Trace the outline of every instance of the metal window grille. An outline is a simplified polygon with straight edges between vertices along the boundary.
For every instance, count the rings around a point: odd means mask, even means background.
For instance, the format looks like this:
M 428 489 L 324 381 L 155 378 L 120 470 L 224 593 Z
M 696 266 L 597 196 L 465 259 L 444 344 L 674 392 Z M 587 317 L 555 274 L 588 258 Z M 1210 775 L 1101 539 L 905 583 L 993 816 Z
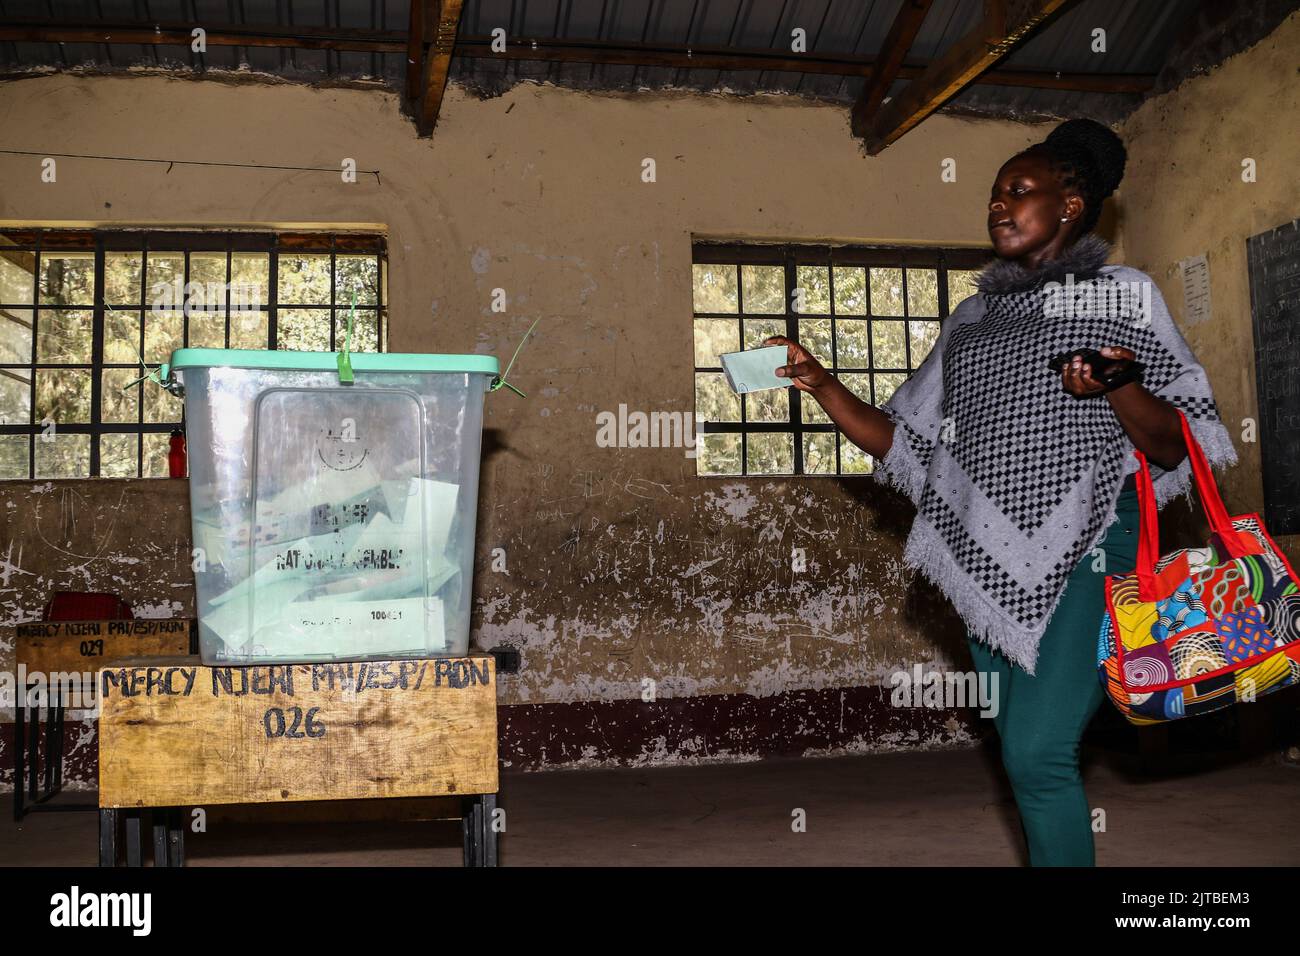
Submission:
M 372 234 L 13 229 L 0 231 L 0 478 L 166 476 L 169 433 L 183 426 L 181 402 L 149 382 L 123 387 L 144 373 L 141 362 L 156 368 L 177 347 L 335 349 L 343 341 L 353 288 L 358 290 L 354 351 L 386 350 L 386 245 L 383 237 Z

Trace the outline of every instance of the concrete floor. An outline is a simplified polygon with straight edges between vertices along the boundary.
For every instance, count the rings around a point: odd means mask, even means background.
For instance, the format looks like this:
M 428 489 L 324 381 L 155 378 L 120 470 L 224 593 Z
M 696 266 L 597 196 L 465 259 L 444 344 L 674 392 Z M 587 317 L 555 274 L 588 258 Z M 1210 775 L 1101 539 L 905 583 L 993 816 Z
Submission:
M 639 770 L 575 771 L 503 775 L 501 802 L 508 812 L 501 864 L 514 866 L 797 865 L 1016 865 L 1022 862 L 1017 817 L 1002 775 L 988 750 L 959 750 Z M 1085 771 L 1091 805 L 1106 810 L 1107 832 L 1097 834 L 1098 863 L 1111 866 L 1300 865 L 1300 830 L 1283 822 L 1300 800 L 1300 768 L 1269 758 L 1251 758 L 1159 777 L 1138 774 L 1125 759 L 1109 753 L 1089 761 Z M 436 821 L 424 823 L 265 824 L 228 821 L 187 837 L 188 865 L 353 865 L 376 866 L 460 865 L 459 823 Z M 35 813 L 14 825 L 8 795 L 0 807 L 0 865 L 93 865 L 96 858 L 96 815 L 91 812 Z M 806 810 L 807 832 L 791 832 L 793 809 Z M 84 803 L 89 794 L 72 792 L 57 799 Z

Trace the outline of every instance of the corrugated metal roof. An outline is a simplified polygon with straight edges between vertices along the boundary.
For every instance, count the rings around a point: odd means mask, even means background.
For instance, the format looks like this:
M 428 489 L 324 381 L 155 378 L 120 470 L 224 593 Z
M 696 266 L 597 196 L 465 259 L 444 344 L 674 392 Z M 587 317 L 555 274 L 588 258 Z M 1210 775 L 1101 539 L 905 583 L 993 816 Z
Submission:
M 805 30 L 810 54 L 875 56 L 903 0 L 467 0 L 460 27 L 462 35 L 484 36 L 500 26 L 510 38 L 623 41 L 678 47 L 763 49 L 790 55 L 791 31 Z M 329 79 L 372 80 L 400 89 L 406 76 L 404 54 L 209 46 L 203 55 L 177 45 L 1 42 L 0 70 L 11 72 L 35 67 L 117 69 L 145 66 L 185 70 L 252 70 L 310 83 Z M 1155 75 L 1165 62 L 1180 27 L 1198 6 L 1199 0 L 1077 0 L 1004 60 L 999 68 Z M 41 18 L 70 23 L 163 23 L 338 26 L 380 31 L 406 31 L 410 0 L 0 0 L 0 18 Z M 685 89 L 702 91 L 781 92 L 844 103 L 855 100 L 864 81 L 855 77 L 760 70 L 739 71 L 517 60 L 459 55 L 452 61 L 451 78 L 490 96 L 524 80 L 547 81 L 574 88 L 598 90 Z M 1116 119 L 1138 102 L 1139 96 L 980 85 L 969 87 L 949 104 L 954 108 L 995 115 L 1086 115 Z M 914 43 L 908 61 L 937 58 L 979 22 L 983 0 L 935 0 Z M 1107 31 L 1107 52 L 1092 53 L 1092 31 L 1098 27 Z

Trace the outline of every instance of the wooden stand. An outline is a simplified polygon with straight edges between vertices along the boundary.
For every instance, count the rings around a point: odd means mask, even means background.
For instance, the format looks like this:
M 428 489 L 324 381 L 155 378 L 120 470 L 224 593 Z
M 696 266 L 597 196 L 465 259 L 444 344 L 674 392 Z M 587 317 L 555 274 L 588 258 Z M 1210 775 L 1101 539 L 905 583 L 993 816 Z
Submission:
M 141 865 L 141 808 L 170 808 L 153 816 L 155 866 L 184 864 L 182 807 L 401 797 L 461 797 L 465 866 L 497 865 L 495 813 L 498 786 L 495 661 L 489 654 L 459 658 L 375 662 L 207 667 L 195 657 L 114 662 L 97 673 L 100 696 L 100 866 L 119 865 L 121 824 L 125 825 L 126 866 Z
M 197 653 L 197 623 L 190 619 L 26 623 L 12 628 L 16 670 L 14 764 L 14 818 L 16 823 L 33 810 L 94 810 L 94 804 L 43 805 L 62 790 L 64 726 L 67 693 L 93 693 L 94 675 L 105 662 L 120 659 Z M 43 787 L 37 786 L 40 773 L 40 745 L 41 705 L 28 707 L 28 694 L 43 682 L 48 703 Z

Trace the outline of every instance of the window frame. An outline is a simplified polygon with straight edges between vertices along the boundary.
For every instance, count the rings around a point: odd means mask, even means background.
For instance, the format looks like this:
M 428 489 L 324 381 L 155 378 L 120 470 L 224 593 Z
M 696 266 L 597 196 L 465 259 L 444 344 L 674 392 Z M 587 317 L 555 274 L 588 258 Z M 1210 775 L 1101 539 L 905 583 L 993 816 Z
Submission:
M 73 229 L 30 227 L 0 227 L 0 236 L 11 242 L 0 251 L 33 255 L 33 293 L 31 303 L 0 302 L 3 310 L 31 312 L 31 360 L 25 363 L 0 362 L 0 374 L 17 369 L 28 373 L 29 424 L 0 423 L 0 436 L 28 435 L 28 478 L 0 478 L 5 481 L 54 480 L 35 471 L 36 443 L 44 431 L 37 415 L 37 371 L 52 370 L 90 371 L 90 401 L 89 422 L 54 424 L 57 434 L 90 435 L 87 475 L 66 476 L 69 480 L 111 478 L 101 475 L 101 436 L 116 434 L 141 436 L 136 443 L 136 476 L 123 476 L 125 480 L 153 478 L 145 473 L 144 434 L 166 433 L 185 426 L 183 407 L 176 422 L 144 422 L 143 384 L 134 422 L 103 422 L 102 395 L 104 371 L 125 368 L 124 363 L 104 361 L 105 320 L 112 307 L 105 302 L 106 253 L 123 252 L 141 253 L 141 297 L 137 309 L 142 319 L 138 348 L 142 348 L 149 314 L 149 253 L 184 254 L 183 289 L 191 280 L 191 253 L 226 253 L 226 290 L 232 281 L 233 254 L 268 254 L 267 301 L 259 307 L 267 316 L 267 350 L 277 350 L 279 317 L 279 264 L 281 255 L 328 253 L 330 257 L 330 304 L 285 304 L 284 309 L 309 308 L 328 313 L 330 349 L 336 349 L 337 316 L 351 306 L 338 301 L 337 283 L 338 255 L 375 254 L 378 262 L 375 303 L 365 303 L 364 308 L 376 312 L 377 351 L 387 351 L 387 298 L 385 294 L 389 267 L 386 233 L 371 231 L 283 231 L 220 229 Z M 49 305 L 42 303 L 41 282 L 43 255 L 79 252 L 94 253 L 94 296 L 90 305 Z M 42 313 L 60 310 L 91 311 L 89 362 L 41 362 L 38 353 Z M 182 315 L 182 346 L 189 347 L 190 318 L 206 309 L 175 306 Z M 231 345 L 231 316 L 239 312 L 228 300 L 222 310 L 225 315 L 225 346 Z
M 700 373 L 722 373 L 722 366 L 696 366 L 694 359 L 694 321 L 700 319 L 732 319 L 740 325 L 740 345 L 744 346 L 743 322 L 746 318 L 785 321 L 785 336 L 799 342 L 799 319 L 831 319 L 832 363 L 836 354 L 836 331 L 839 319 L 848 317 L 835 314 L 834 267 L 896 268 L 902 270 L 904 315 L 876 316 L 872 313 L 869 272 L 865 314 L 851 317 L 866 322 L 870 359 L 875 357 L 873 321 L 888 320 L 902 321 L 935 320 L 934 316 L 910 316 L 907 312 L 907 269 L 936 269 L 940 329 L 949 315 L 947 271 L 951 270 L 974 270 L 986 265 L 993 255 L 988 247 L 893 245 L 830 245 L 795 243 L 741 243 L 694 240 L 692 246 L 692 408 L 696 407 L 695 376 Z M 831 422 L 803 422 L 803 391 L 787 387 L 790 419 L 783 422 L 748 422 L 747 401 L 741 396 L 739 422 L 696 421 L 697 431 L 706 434 L 740 434 L 740 472 L 720 474 L 700 471 L 696 456 L 698 478 L 772 477 L 849 478 L 872 477 L 871 473 L 842 472 L 840 430 Z M 737 312 L 711 312 L 694 310 L 694 265 L 734 265 L 737 269 Z M 744 286 L 739 269 L 742 265 L 783 266 L 785 284 L 783 313 L 748 313 L 744 312 Z M 766 433 L 792 434 L 793 438 L 792 473 L 750 473 L 748 469 L 748 435 Z M 827 267 L 831 312 L 794 312 L 790 305 L 800 266 Z M 804 472 L 804 435 L 812 433 L 830 433 L 836 435 L 834 471 Z M 872 404 L 875 404 L 875 374 L 903 373 L 910 378 L 916 369 L 868 368 L 836 368 L 833 373 L 870 374 Z M 910 367 L 912 334 L 909 329 L 904 335 L 906 361 Z

